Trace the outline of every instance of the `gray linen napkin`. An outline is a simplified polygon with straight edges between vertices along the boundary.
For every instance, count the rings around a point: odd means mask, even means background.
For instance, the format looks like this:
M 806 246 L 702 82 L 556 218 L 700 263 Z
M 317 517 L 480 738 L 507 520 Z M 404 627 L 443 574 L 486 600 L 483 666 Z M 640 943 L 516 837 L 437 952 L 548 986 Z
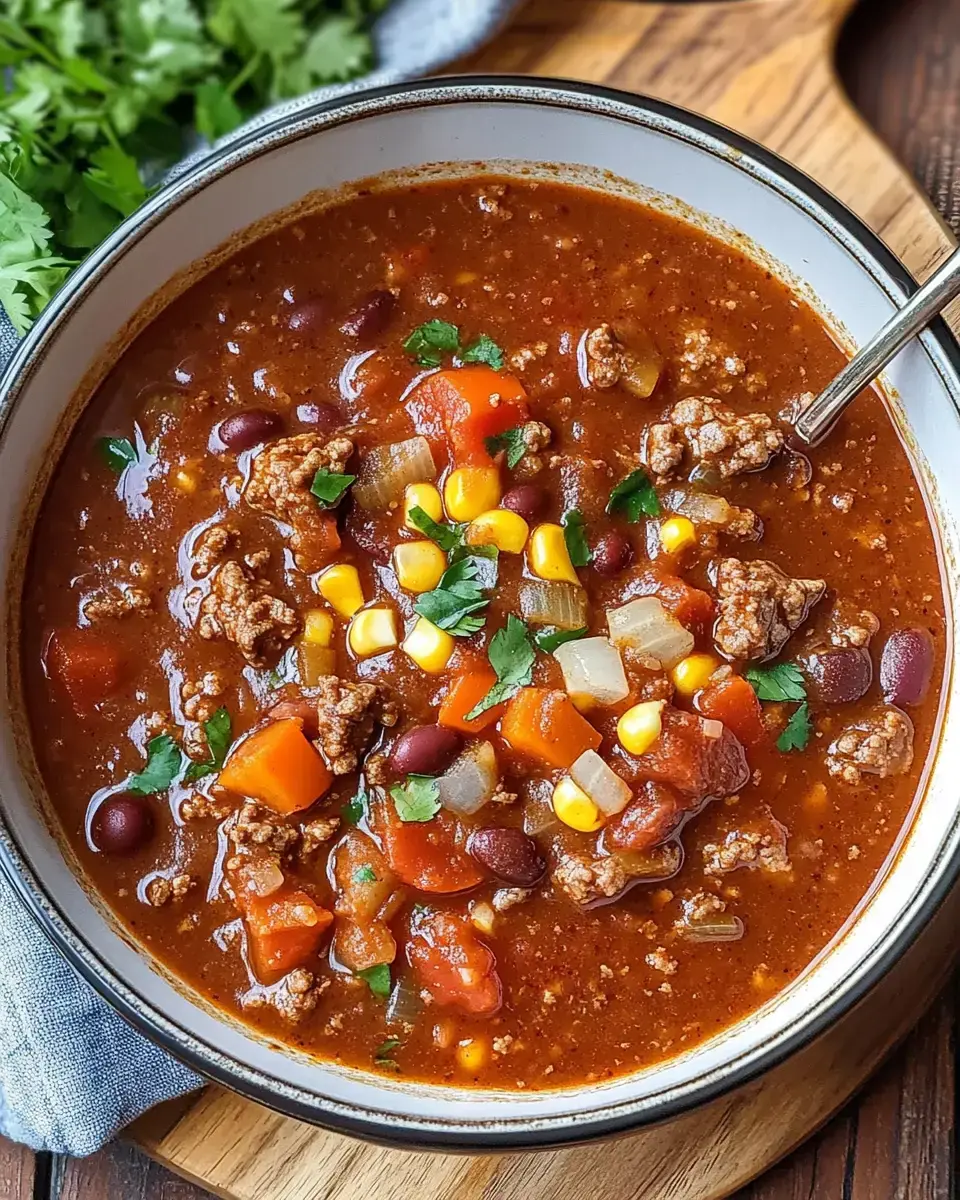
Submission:
M 150 1106 L 200 1086 L 203 1080 L 132 1029 L 80 979 L 45 939 L 0 874 L 0 1133 L 36 1148 L 77 1155 L 89 1155 Z M 327 87 L 271 108 L 244 127 L 244 131 L 319 100 L 435 72 L 488 39 L 514 8 L 518 0 L 395 0 L 379 20 L 375 31 L 378 68 L 363 80 Z M 0 370 L 18 342 L 4 314 L 0 311 Z

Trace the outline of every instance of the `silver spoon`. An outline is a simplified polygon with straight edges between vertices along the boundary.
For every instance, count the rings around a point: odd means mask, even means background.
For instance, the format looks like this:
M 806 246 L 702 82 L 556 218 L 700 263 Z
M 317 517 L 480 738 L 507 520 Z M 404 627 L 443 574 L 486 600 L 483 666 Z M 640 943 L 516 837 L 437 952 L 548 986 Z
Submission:
M 954 251 L 913 296 L 848 363 L 795 421 L 794 428 L 800 439 L 813 448 L 824 440 L 848 405 L 865 386 L 875 379 L 896 354 L 960 293 L 960 249 Z

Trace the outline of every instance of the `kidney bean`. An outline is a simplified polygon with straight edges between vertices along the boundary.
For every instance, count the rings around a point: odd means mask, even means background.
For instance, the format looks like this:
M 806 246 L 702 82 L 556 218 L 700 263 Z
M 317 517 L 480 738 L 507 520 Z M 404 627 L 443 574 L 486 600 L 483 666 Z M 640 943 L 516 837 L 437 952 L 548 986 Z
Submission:
M 306 403 L 298 405 L 296 412 L 297 419 L 301 424 L 317 430 L 324 433 L 331 432 L 344 423 L 343 416 L 337 407 L 324 401 L 314 403 Z
M 314 332 L 324 323 L 328 315 L 327 305 L 320 298 L 314 298 L 298 305 L 289 313 L 286 320 L 287 328 L 293 332 L 302 334 Z
M 511 827 L 488 827 L 477 831 L 469 838 L 468 849 L 473 858 L 500 879 L 509 884 L 520 887 L 531 887 L 541 879 L 547 868 L 533 840 L 519 829 Z
M 806 661 L 806 666 L 819 700 L 825 703 L 848 703 L 861 698 L 870 688 L 873 677 L 872 659 L 866 649 L 850 647 L 827 649 L 811 654 Z
M 392 292 L 379 289 L 371 292 L 350 311 L 340 326 L 341 332 L 350 337 L 369 340 L 381 334 L 388 324 L 397 300 Z
M 546 494 L 543 488 L 536 484 L 522 484 L 507 491 L 502 498 L 500 506 L 516 513 L 529 522 L 535 520 L 542 512 L 546 503 Z
M 128 854 L 145 845 L 152 835 L 154 825 L 152 811 L 145 800 L 129 795 L 115 795 L 104 800 L 96 811 L 91 824 L 90 835 L 95 846 L 104 853 L 115 854 Z
M 232 414 L 223 420 L 216 429 L 217 434 L 226 447 L 235 451 L 247 450 L 277 434 L 282 427 L 282 420 L 277 413 L 261 409 L 247 409 Z
M 462 743 L 460 736 L 455 731 L 439 725 L 425 725 L 412 728 L 402 735 L 392 749 L 389 760 L 391 768 L 399 774 L 418 774 L 435 775 L 444 771 L 458 754 Z
M 592 564 L 595 570 L 603 576 L 613 576 L 625 569 L 633 560 L 633 547 L 627 538 L 617 532 L 610 532 L 600 537 L 594 546 Z
M 906 628 L 893 631 L 884 645 L 880 665 L 880 681 L 885 700 L 898 706 L 915 705 L 922 701 L 928 689 L 934 665 L 934 649 L 931 635 L 923 628 Z

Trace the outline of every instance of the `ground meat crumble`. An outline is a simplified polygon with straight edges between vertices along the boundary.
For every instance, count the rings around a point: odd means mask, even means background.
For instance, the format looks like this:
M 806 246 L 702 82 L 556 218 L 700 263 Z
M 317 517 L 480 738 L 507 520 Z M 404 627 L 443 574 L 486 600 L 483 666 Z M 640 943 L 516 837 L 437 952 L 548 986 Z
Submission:
M 793 869 L 787 853 L 787 830 L 769 811 L 756 828 L 730 830 L 722 843 L 708 843 L 703 846 L 704 873 L 709 876 L 722 875 L 744 867 L 752 869 L 757 868 L 770 873 L 788 872 Z
M 710 397 L 691 397 L 681 401 L 671 410 L 667 422 L 652 425 L 647 432 L 646 457 L 649 467 L 660 480 L 669 477 L 681 463 L 685 448 L 689 449 L 697 463 L 716 469 L 723 478 L 766 467 L 772 457 L 783 448 L 783 435 L 765 413 L 739 415 Z
M 884 777 L 905 773 L 912 766 L 914 729 L 911 719 L 896 707 L 888 706 L 879 709 L 846 728 L 829 747 L 826 762 L 831 775 L 851 784 L 859 783 L 864 773 Z
M 770 562 L 759 560 L 747 563 L 735 558 L 726 558 L 719 563 L 716 573 L 719 615 L 714 631 L 715 642 L 719 650 L 729 659 L 750 660 L 766 658 L 779 652 L 790 636 L 805 620 L 812 606 L 822 598 L 827 587 L 824 580 L 791 578 Z
M 370 683 L 348 683 L 333 675 L 321 678 L 315 690 L 318 718 L 318 743 L 334 775 L 347 775 L 356 769 L 361 755 L 371 740 L 377 723 L 389 727 L 395 724 L 398 716 L 396 703 L 386 698 L 382 688 Z
M 121 619 L 152 610 L 152 597 L 141 588 L 125 583 L 112 583 L 89 594 L 81 603 L 80 607 L 82 615 L 88 622 L 95 623 L 105 619 Z
M 274 1007 L 281 1016 L 293 1023 L 298 1022 L 315 1010 L 321 996 L 330 986 L 330 979 L 317 980 L 313 973 L 303 968 L 296 968 L 275 985 L 269 988 L 259 988 L 245 994 L 242 999 L 244 1008 Z
M 222 637 L 234 643 L 252 666 L 259 668 L 266 667 L 269 655 L 277 652 L 299 631 L 300 621 L 295 611 L 282 600 L 271 594 L 269 582 L 261 578 L 248 566 L 230 559 L 220 567 L 214 577 L 211 590 L 201 603 L 198 631 L 202 637 L 212 640 Z

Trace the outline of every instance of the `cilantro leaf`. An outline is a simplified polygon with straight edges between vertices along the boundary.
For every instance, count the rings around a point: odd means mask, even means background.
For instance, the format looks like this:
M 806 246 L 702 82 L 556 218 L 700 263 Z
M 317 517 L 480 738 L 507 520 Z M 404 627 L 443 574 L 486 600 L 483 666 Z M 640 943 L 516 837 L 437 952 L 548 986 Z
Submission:
M 138 457 L 135 447 L 127 438 L 103 437 L 98 439 L 97 446 L 103 460 L 109 468 L 119 474 L 128 466 L 137 461 Z
M 806 699 L 806 690 L 804 676 L 795 664 L 788 662 L 783 662 L 765 666 L 747 667 L 745 676 L 761 701 L 783 702 L 788 701 L 802 701 Z
M 784 753 L 794 750 L 802 751 L 806 748 L 812 733 L 812 724 L 809 714 L 809 706 L 806 699 L 792 715 L 776 742 L 777 749 Z
M 610 514 L 620 513 L 631 523 L 637 522 L 642 515 L 651 517 L 659 515 L 661 511 L 657 494 L 647 474 L 642 468 L 638 468 L 618 483 L 611 492 L 606 510 Z
M 466 716 L 465 720 L 473 720 L 484 712 L 511 697 L 523 686 L 528 686 L 532 681 L 532 670 L 535 659 L 535 653 L 526 624 L 512 613 L 507 616 L 506 626 L 493 634 L 488 651 L 488 658 L 497 676 L 497 681 L 488 692 Z
M 129 216 L 146 198 L 147 190 L 140 177 L 136 160 L 117 146 L 106 145 L 90 154 L 91 167 L 82 175 L 85 185 L 100 201 L 114 209 L 123 217 Z
M 382 963 L 357 971 L 356 975 L 365 981 L 373 994 L 384 999 L 388 997 L 391 989 L 391 979 L 390 964 Z
M 353 475 L 333 472 L 324 467 L 320 467 L 316 472 L 310 488 L 311 493 L 326 507 L 331 507 L 338 503 L 357 477 Z
M 404 783 L 395 785 L 390 788 L 390 794 L 393 799 L 397 814 L 403 822 L 423 823 L 432 819 L 440 809 L 439 792 L 439 783 L 435 777 L 418 774 L 409 774 Z
M 585 523 L 581 511 L 575 508 L 566 511 L 560 520 L 564 530 L 564 539 L 573 567 L 586 567 L 592 560 L 593 556 L 586 539 Z
M 356 883 L 369 883 L 377 881 L 377 875 L 373 868 L 366 863 L 353 872 L 352 880 Z
M 499 372 L 504 366 L 504 353 L 500 346 L 485 334 L 481 334 L 462 352 L 461 359 L 462 363 L 481 363 L 487 365 Z
M 417 529 L 439 545 L 444 552 L 449 553 L 459 547 L 462 543 L 463 533 L 466 527 L 464 524 L 457 524 L 441 523 L 433 520 L 421 506 L 413 506 L 408 515 L 410 521 Z
M 162 734 L 151 739 L 147 748 L 147 761 L 143 770 L 131 776 L 127 784 L 128 790 L 143 795 L 151 795 L 166 791 L 172 784 L 181 770 L 183 756 L 180 749 L 171 736 Z
M 374 1051 L 373 1062 L 375 1066 L 384 1067 L 399 1071 L 399 1066 L 392 1056 L 395 1051 L 402 1045 L 401 1040 L 394 1035 L 385 1039 Z
M 243 122 L 243 114 L 227 87 L 217 79 L 211 78 L 198 85 L 194 94 L 194 124 L 198 133 L 212 143 L 230 132 Z
M 488 599 L 478 581 L 479 569 L 478 560 L 473 554 L 469 554 L 452 564 L 443 574 L 436 589 L 419 595 L 413 606 L 415 612 L 456 637 L 470 637 L 482 627 L 484 618 L 471 616 L 488 605 Z
M 206 762 L 192 762 L 184 774 L 184 782 L 192 782 L 217 772 L 223 765 L 232 740 L 232 724 L 228 710 L 222 706 L 210 718 L 202 724 L 207 741 L 210 757 Z
M 426 366 L 439 366 L 442 360 L 442 353 L 454 353 L 459 347 L 459 327 L 439 319 L 434 319 L 419 326 L 410 333 L 403 343 L 403 349 L 420 364 Z
M 546 653 L 552 653 L 560 646 L 570 641 L 584 637 L 588 631 L 588 626 L 573 630 L 555 630 L 551 633 L 541 629 L 532 636 L 536 647 Z
M 527 451 L 524 439 L 524 426 L 518 426 L 498 434 L 485 438 L 485 447 L 492 457 L 501 451 L 506 451 L 506 464 L 509 469 L 515 468 Z
M 64 278 L 71 263 L 51 252 L 54 235 L 50 227 L 50 213 L 8 175 L 4 173 L 3 166 L 7 156 L 0 158 L 0 301 L 18 333 L 24 333 L 36 315 L 40 312 Z M 16 123 L 11 133 L 5 133 L 2 107 L 0 107 L 0 142 L 16 134 Z M 3 38 L 0 36 L 0 63 L 3 62 Z
M 366 814 L 369 795 L 363 783 L 361 783 L 356 793 L 343 807 L 341 811 L 341 817 L 345 824 L 356 825 Z

